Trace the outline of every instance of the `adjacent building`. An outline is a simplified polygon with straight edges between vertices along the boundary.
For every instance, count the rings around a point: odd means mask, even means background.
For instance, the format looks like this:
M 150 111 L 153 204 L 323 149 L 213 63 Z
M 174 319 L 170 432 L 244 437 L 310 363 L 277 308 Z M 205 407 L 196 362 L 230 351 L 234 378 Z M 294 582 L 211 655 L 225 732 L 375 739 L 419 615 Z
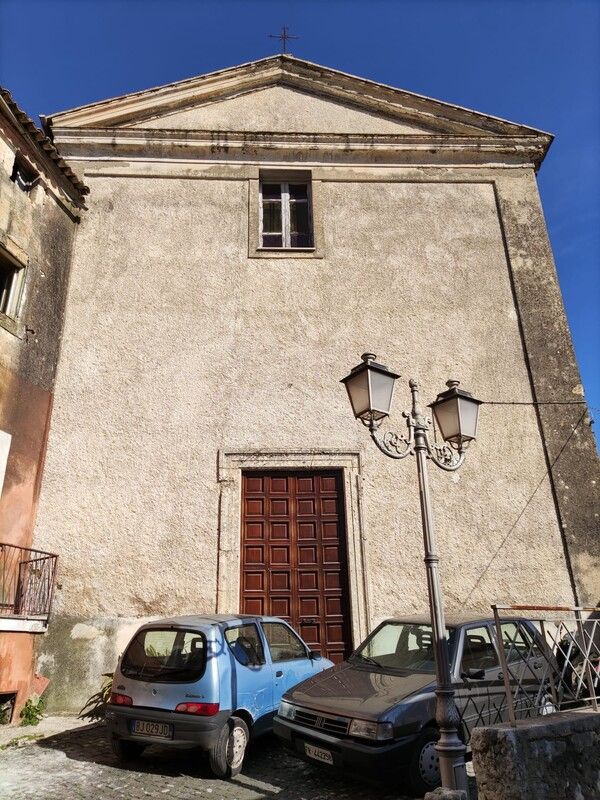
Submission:
M 58 556 L 32 548 L 33 531 L 51 415 L 55 377 L 61 338 L 73 239 L 83 208 L 87 189 L 59 155 L 53 144 L 15 103 L 8 91 L 0 89 L 0 526 L 0 717 L 3 721 L 15 716 L 29 695 L 39 686 L 34 679 L 34 642 L 46 630 Z
M 245 611 L 286 616 L 311 645 L 340 660 L 383 615 L 427 607 L 415 464 L 386 460 L 372 445 L 364 428 L 353 420 L 341 379 L 367 350 L 401 374 L 390 426 L 403 427 L 402 411 L 410 399 L 404 380 L 419 377 L 424 398 L 433 399 L 451 377 L 482 399 L 479 437 L 459 475 L 432 474 L 437 526 L 448 607 L 486 609 L 492 601 L 595 604 L 599 597 L 596 488 L 598 463 L 534 177 L 552 140 L 549 134 L 283 55 L 51 115 L 45 130 L 90 195 L 75 238 L 51 430 L 34 545 L 60 555 L 59 582 L 51 628 L 39 646 L 39 670 L 52 680 L 48 696 L 54 708 L 77 710 L 111 667 L 139 619 L 176 613 Z

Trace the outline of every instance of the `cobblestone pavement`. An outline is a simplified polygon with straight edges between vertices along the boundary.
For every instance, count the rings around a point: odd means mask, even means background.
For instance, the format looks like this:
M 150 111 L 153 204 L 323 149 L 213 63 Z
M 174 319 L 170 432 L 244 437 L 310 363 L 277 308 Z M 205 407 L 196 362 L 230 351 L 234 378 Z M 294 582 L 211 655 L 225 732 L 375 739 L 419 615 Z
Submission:
M 148 749 L 141 758 L 130 767 L 119 766 L 106 740 L 103 725 L 63 732 L 20 747 L 10 747 L 0 752 L 0 800 L 145 800 L 151 798 L 188 800 L 334 800 L 405 800 L 406 796 L 399 790 L 367 784 L 321 767 L 307 764 L 288 754 L 273 736 L 268 735 L 254 743 L 248 753 L 242 774 L 231 781 L 224 781 L 214 778 L 203 755 L 196 750 L 175 750 L 155 746 Z

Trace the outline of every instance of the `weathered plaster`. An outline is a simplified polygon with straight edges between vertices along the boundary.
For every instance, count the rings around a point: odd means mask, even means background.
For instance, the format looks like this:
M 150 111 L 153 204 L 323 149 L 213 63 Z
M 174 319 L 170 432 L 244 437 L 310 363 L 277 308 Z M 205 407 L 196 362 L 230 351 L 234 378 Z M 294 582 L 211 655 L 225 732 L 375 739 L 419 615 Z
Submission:
M 52 393 L 59 350 L 75 222 L 75 207 L 63 189 L 68 180 L 29 128 L 23 114 L 19 116 L 2 91 L 0 98 L 0 250 L 25 271 L 25 283 L 20 305 L 15 318 L 0 315 L 0 429 L 12 438 L 0 498 L 0 543 L 31 547 L 52 405 Z M 34 636 L 30 633 L 0 633 L 0 692 L 17 690 L 16 716 L 32 691 Z M 10 180 L 17 151 L 39 173 L 36 185 L 27 193 Z M 36 625 L 18 620 L 22 630 L 36 630 Z M 73 196 L 79 195 L 73 185 L 69 184 Z M 14 617 L 4 628 L 15 623 Z
M 556 481 L 548 476 L 550 446 L 546 440 L 538 373 L 548 369 L 548 385 L 565 380 L 559 346 L 549 362 L 534 290 L 541 283 L 549 310 L 562 315 L 533 177 L 551 141 L 547 134 L 287 57 L 277 57 L 55 115 L 51 120 L 56 142 L 91 185 L 93 198 L 77 237 L 50 446 L 36 542 L 62 552 L 57 612 L 39 664 L 61 676 L 50 691 L 54 708 L 77 708 L 99 685 L 99 673 L 110 668 L 139 617 L 234 608 L 239 588 L 239 480 L 242 464 L 311 467 L 317 461 L 344 469 L 354 636 L 393 612 L 424 610 L 427 604 L 417 483 L 413 462 L 391 463 L 372 446 L 363 427 L 353 421 L 340 379 L 367 349 L 404 374 L 390 425 L 401 428 L 407 377 L 421 378 L 423 397 L 433 399 L 448 377 L 457 377 L 482 400 L 525 404 L 482 406 L 480 434 L 458 476 L 432 470 L 431 477 L 447 607 L 488 609 L 491 601 L 569 604 L 574 600 Z M 257 258 L 254 197 L 260 167 L 312 169 L 320 210 L 316 252 L 309 255 Z M 580 381 L 571 368 L 561 392 L 569 394 Z M 582 549 L 573 569 L 589 562 L 591 550 Z
M 370 624 L 385 614 L 426 608 L 418 493 L 412 462 L 390 463 L 372 447 L 363 427 L 352 421 L 345 393 L 338 381 L 366 348 L 379 354 L 386 364 L 423 380 L 423 397 L 433 397 L 451 374 L 483 399 L 532 400 L 492 180 L 455 183 L 440 175 L 394 172 L 395 180 L 352 182 L 349 167 L 341 181 L 323 181 L 325 257 L 318 260 L 248 259 L 247 180 L 190 180 L 89 176 L 94 199 L 77 239 L 53 427 L 36 541 L 63 552 L 59 619 L 96 624 L 100 616 L 118 630 L 120 617 L 215 610 L 215 582 L 197 576 L 217 575 L 220 489 L 216 473 L 217 451 L 343 451 L 361 453 L 364 525 L 368 533 Z M 534 407 L 482 406 L 480 439 L 470 451 L 458 484 L 445 474 L 431 474 L 448 607 L 487 607 L 492 600 L 568 603 L 572 595 Z M 398 388 L 393 424 L 402 425 L 400 411 L 409 398 L 405 386 Z M 57 665 L 71 656 L 55 635 Z M 234 520 L 228 529 L 233 542 L 240 533 Z M 67 468 L 73 479 L 66 493 L 63 477 Z
M 415 124 L 411 125 L 360 110 L 355 107 L 337 103 L 284 86 L 271 86 L 258 91 L 177 112 L 158 118 L 135 123 L 134 127 L 185 130 L 196 130 L 200 129 L 295 132 L 386 133 L 415 133 L 424 132 L 424 128 Z
M 548 470 L 552 480 L 552 490 L 565 545 L 572 561 L 572 577 L 579 604 L 594 607 L 600 600 L 600 469 L 588 408 L 584 402 L 580 376 L 565 313 L 536 183 L 530 174 L 523 173 L 509 181 L 501 177 L 496 184 L 508 257 L 511 263 L 515 295 L 531 378 L 543 439 Z

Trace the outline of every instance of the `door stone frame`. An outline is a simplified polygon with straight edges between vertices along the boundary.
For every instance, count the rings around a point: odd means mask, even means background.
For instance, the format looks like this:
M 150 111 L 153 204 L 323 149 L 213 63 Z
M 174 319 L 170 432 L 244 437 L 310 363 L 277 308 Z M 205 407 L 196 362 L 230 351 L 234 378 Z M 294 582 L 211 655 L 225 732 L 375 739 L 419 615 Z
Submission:
M 360 453 L 356 451 L 328 450 L 310 450 L 287 452 L 242 451 L 218 450 L 219 509 L 218 514 L 218 540 L 216 606 L 217 613 L 237 613 L 239 609 L 241 556 L 241 522 L 242 470 L 279 470 L 286 471 L 335 469 L 341 471 L 344 489 L 344 502 L 352 639 L 355 646 L 366 636 L 370 628 L 370 605 L 369 601 L 367 541 L 362 510 L 362 482 Z

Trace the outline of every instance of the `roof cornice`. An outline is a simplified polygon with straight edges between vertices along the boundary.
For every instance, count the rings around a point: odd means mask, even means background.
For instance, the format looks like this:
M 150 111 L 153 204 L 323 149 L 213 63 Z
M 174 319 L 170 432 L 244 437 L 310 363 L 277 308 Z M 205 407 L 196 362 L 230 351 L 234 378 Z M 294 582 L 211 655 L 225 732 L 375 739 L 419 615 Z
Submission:
M 84 196 L 90 191 L 85 185 L 65 162 L 53 143 L 35 124 L 31 119 L 17 104 L 8 90 L 0 87 L 0 116 L 6 120 L 19 150 L 30 159 L 33 165 L 50 179 L 75 206 L 84 208 Z
M 117 161 L 125 159 L 146 160 L 184 160 L 237 161 L 258 159 L 267 163 L 271 161 L 372 164 L 377 163 L 402 164 L 497 164 L 538 168 L 552 139 L 546 134 L 523 136 L 476 136 L 440 134 L 379 134 L 279 133 L 274 132 L 170 130 L 131 128 L 84 129 L 54 128 L 55 139 L 68 159 L 80 161 Z
M 311 93 L 392 119 L 418 124 L 433 132 L 461 135 L 537 136 L 544 135 L 551 141 L 550 135 L 532 128 L 458 106 L 392 87 L 287 55 L 278 55 L 158 87 L 90 104 L 49 116 L 47 122 L 48 128 L 107 128 L 131 125 L 195 106 L 213 102 L 275 85 L 284 85 L 302 91 Z

